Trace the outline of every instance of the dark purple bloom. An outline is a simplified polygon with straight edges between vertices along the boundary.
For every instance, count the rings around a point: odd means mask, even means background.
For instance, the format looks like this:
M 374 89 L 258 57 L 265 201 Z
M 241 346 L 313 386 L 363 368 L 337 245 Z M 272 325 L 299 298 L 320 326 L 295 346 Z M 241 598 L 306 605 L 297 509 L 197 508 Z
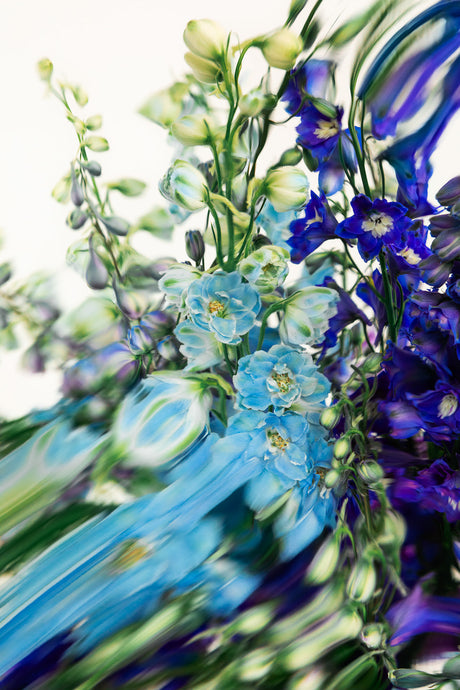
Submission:
M 399 645 L 408 641 L 416 635 L 429 632 L 460 636 L 460 597 L 431 596 L 424 593 L 422 585 L 418 584 L 407 598 L 393 606 L 387 614 L 394 631 L 390 641 L 390 645 Z
M 341 121 L 343 113 L 343 108 L 336 106 L 330 106 L 331 114 L 326 114 L 322 112 L 312 103 L 308 103 L 300 112 L 301 121 L 297 128 L 298 137 L 297 140 L 302 147 L 309 150 L 314 157 L 320 162 L 329 157 L 333 150 L 337 144 L 341 130 Z
M 312 192 L 310 200 L 305 209 L 305 213 L 304 217 L 292 221 L 290 225 L 290 230 L 292 234 L 287 243 L 292 247 L 291 256 L 291 260 L 295 263 L 299 263 L 321 245 L 324 241 L 334 238 L 337 222 L 329 207 L 324 195 L 319 196 Z
M 331 76 L 335 65 L 331 61 L 312 59 L 306 62 L 292 71 L 288 85 L 283 95 L 282 100 L 287 102 L 286 110 L 291 114 L 296 113 L 306 100 L 307 95 L 322 98 L 326 96 L 327 88 L 331 80 Z
M 318 169 L 319 175 L 318 180 L 318 184 L 321 191 L 329 197 L 342 189 L 345 179 L 345 168 L 355 174 L 357 170 L 357 160 L 348 129 L 342 132 L 337 142 L 328 158 L 320 163 Z M 361 132 L 360 128 L 356 128 L 358 139 L 361 140 Z
M 412 222 L 405 214 L 407 209 L 399 203 L 388 201 L 384 199 L 378 199 L 371 201 L 367 196 L 360 194 L 351 201 L 354 214 L 340 223 L 336 229 L 336 235 L 345 239 L 358 239 L 358 249 L 363 259 L 367 261 L 376 256 L 385 244 L 393 249 L 399 250 L 403 248 L 405 234 Z
M 327 279 L 323 282 L 323 286 L 331 288 L 337 291 L 339 295 L 339 299 L 336 305 L 337 311 L 335 315 L 329 319 L 329 327 L 325 334 L 323 345 L 324 348 L 332 348 L 337 342 L 337 336 L 345 327 L 350 325 L 358 320 L 367 326 L 372 326 L 371 322 L 361 309 L 360 310 L 348 293 L 344 289 L 339 286 L 333 280 Z

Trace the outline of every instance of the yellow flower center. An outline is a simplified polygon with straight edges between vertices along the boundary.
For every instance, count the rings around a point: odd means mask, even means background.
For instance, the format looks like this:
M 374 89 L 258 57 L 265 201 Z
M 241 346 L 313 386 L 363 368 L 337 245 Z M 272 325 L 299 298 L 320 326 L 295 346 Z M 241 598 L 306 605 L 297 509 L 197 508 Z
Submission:
M 213 315 L 222 316 L 224 312 L 225 308 L 224 304 L 218 300 L 215 299 L 210 301 L 208 306 L 209 312 Z
M 271 430 L 267 432 L 267 436 L 272 446 L 284 451 L 289 445 L 289 441 L 285 439 L 276 431 Z
M 293 383 L 293 381 L 287 373 L 272 373 L 271 377 L 277 384 L 279 389 L 283 394 L 289 391 Z
M 386 234 L 392 229 L 393 225 L 393 219 L 386 214 L 374 214 L 367 220 L 362 222 L 362 229 L 366 232 L 370 232 L 374 238 L 379 238 Z
M 439 417 L 443 419 L 450 416 L 455 413 L 458 407 L 458 402 L 456 397 L 452 394 L 446 394 L 442 399 L 439 405 L 438 409 Z
M 315 136 L 320 139 L 326 140 L 338 134 L 339 130 L 338 122 L 334 119 L 335 120 L 318 120 L 317 127 L 314 131 Z

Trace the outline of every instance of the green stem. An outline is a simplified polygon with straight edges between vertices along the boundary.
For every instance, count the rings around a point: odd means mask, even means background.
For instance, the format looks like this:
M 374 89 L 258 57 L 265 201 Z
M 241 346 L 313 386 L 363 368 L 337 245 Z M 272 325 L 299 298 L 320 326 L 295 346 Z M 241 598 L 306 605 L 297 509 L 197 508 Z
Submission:
M 393 293 L 385 261 L 385 256 L 382 249 L 379 254 L 379 260 L 382 274 L 384 289 L 384 301 L 388 320 L 390 337 L 391 341 L 395 343 L 397 338 L 396 322 L 395 318 Z

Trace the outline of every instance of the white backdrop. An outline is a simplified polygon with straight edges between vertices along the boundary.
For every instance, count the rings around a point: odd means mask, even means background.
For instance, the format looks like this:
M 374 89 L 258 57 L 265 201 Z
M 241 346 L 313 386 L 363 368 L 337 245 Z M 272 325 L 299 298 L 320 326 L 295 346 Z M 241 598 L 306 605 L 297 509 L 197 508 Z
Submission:
M 12 259 L 18 278 L 43 269 L 56 274 L 60 300 L 69 305 L 80 302 L 85 293 L 81 279 L 64 266 L 66 248 L 79 237 L 64 224 L 67 210 L 52 199 L 49 192 L 66 169 L 77 147 L 73 128 L 66 120 L 61 106 L 53 97 L 44 98 L 46 89 L 37 77 L 36 62 L 45 55 L 53 61 L 57 76 L 83 86 L 89 95 L 88 114 L 101 113 L 105 119 L 101 133 L 111 144 L 111 151 L 96 156 L 102 165 L 105 181 L 128 175 L 149 182 L 149 189 L 141 198 L 117 205 L 117 210 L 129 219 L 148 211 L 158 199 L 157 183 L 168 165 L 171 154 L 164 131 L 135 113 L 151 93 L 167 86 L 184 72 L 182 33 L 188 19 L 210 17 L 245 39 L 283 24 L 290 0 L 271 2 L 264 0 L 176 0 L 172 2 L 153 0 L 5 0 L 0 5 L 0 52 L 2 105 L 0 109 L 1 152 L 0 167 L 0 224 L 6 240 L 0 260 Z M 8 353 L 0 352 L 0 415 L 11 417 L 52 404 L 58 397 L 59 372 L 34 375 L 24 373 L 18 365 L 20 352 Z M 458 117 L 451 125 L 436 155 L 434 189 L 459 171 L 452 155 L 453 138 L 460 122 Z M 327 17 L 335 18 L 363 8 L 363 0 L 329 0 Z M 174 249 L 157 240 L 156 255 L 174 254 Z

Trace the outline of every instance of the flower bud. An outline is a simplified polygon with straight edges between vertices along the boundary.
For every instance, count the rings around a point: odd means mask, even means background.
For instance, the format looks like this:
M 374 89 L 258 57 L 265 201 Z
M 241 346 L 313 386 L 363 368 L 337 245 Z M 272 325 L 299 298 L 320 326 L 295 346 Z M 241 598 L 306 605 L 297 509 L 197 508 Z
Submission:
M 327 489 L 332 489 L 340 485 L 342 481 L 342 474 L 339 468 L 335 468 L 328 471 L 324 478 L 324 484 Z
M 240 113 L 249 117 L 254 117 L 261 113 L 267 104 L 267 94 L 261 89 L 254 89 L 241 97 L 239 103 Z
M 314 585 L 321 584 L 329 579 L 335 572 L 338 562 L 340 554 L 340 549 L 341 535 L 337 530 L 325 540 L 316 553 L 308 569 L 306 576 L 306 582 Z
M 389 671 L 388 678 L 393 685 L 399 689 L 410 688 L 420 688 L 433 687 L 433 682 L 439 679 L 439 675 L 434 675 L 421 671 L 413 669 L 397 669 Z M 437 684 L 436 687 L 440 687 Z
M 347 593 L 351 599 L 361 602 L 367 602 L 375 593 L 377 581 L 376 572 L 371 558 L 367 556 L 363 556 L 353 567 L 347 582 L 346 589 Z
M 374 374 L 378 373 L 381 369 L 382 356 L 378 352 L 369 354 L 359 368 L 365 373 Z
M 288 70 L 293 68 L 298 57 L 303 49 L 303 44 L 302 39 L 291 30 L 285 27 L 268 36 L 261 44 L 262 52 L 268 64 L 272 67 Z
M 160 191 L 164 197 L 170 201 L 175 202 L 190 211 L 198 211 L 206 206 L 207 189 L 205 179 L 201 173 L 194 166 L 187 162 L 182 160 L 177 160 L 160 182 Z
M 72 203 L 77 207 L 81 206 L 84 200 L 84 196 L 83 191 L 81 186 L 74 176 L 73 176 L 70 194 Z
M 348 438 L 344 437 L 338 439 L 334 445 L 334 456 L 339 459 L 343 459 L 349 455 L 350 451 L 350 443 Z
M 173 88 L 159 91 L 152 95 L 139 109 L 139 113 L 148 119 L 164 128 L 169 128 L 172 124 L 180 115 L 182 111 L 182 100 Z
M 449 207 L 453 205 L 460 200 L 460 176 L 456 176 L 450 180 L 440 189 L 436 195 L 436 199 L 441 205 L 445 207 Z
M 188 52 L 185 55 L 185 60 L 192 70 L 193 74 L 198 81 L 208 84 L 214 84 L 219 81 L 221 75 L 221 71 L 219 67 L 216 63 L 198 56 L 192 53 Z
M 185 293 L 192 282 L 201 277 L 202 273 L 196 268 L 188 264 L 173 264 L 166 272 L 160 280 L 158 284 L 159 288 L 165 293 L 171 303 L 181 306 L 185 297 Z
M 141 328 L 148 334 L 152 340 L 157 340 L 162 338 L 173 330 L 176 323 L 174 315 L 164 311 L 156 310 L 146 314 L 140 321 Z
M 262 185 L 262 189 L 268 199 L 278 213 L 299 209 L 305 205 L 309 188 L 308 180 L 305 174 L 298 168 L 291 166 L 282 166 L 269 171 Z
M 90 240 L 89 253 L 90 257 L 85 276 L 88 286 L 96 290 L 102 290 L 107 286 L 109 278 L 108 272 L 102 260 L 94 249 L 91 241 Z
M 264 235 L 260 233 L 256 235 L 255 235 L 252 241 L 252 246 L 253 250 L 256 250 L 261 248 L 265 246 L 270 246 L 272 243 L 270 239 L 265 235 Z
M 86 222 L 88 218 L 87 214 L 79 208 L 77 208 L 72 211 L 67 218 L 66 223 L 71 229 L 76 230 L 82 228 Z
M 320 421 L 323 426 L 328 429 L 333 429 L 338 422 L 341 416 L 340 406 L 335 406 L 331 407 L 328 407 L 321 412 Z
M 376 462 L 370 461 L 358 465 L 357 471 L 362 480 L 368 485 L 372 485 L 379 481 L 383 478 L 384 474 L 382 467 Z
M 205 252 L 205 247 L 203 237 L 199 230 L 191 230 L 186 232 L 185 238 L 185 242 L 186 252 L 190 259 L 198 265 L 201 261 Z
M 227 45 L 227 34 L 221 26 L 212 20 L 206 19 L 189 21 L 183 34 L 184 42 L 192 53 L 202 58 L 217 61 L 224 55 Z
M 380 623 L 374 623 L 366 625 L 362 630 L 360 637 L 361 641 L 370 649 L 377 649 L 381 647 L 384 643 L 386 638 L 385 630 L 384 626 Z
M 4 284 L 11 278 L 12 274 L 11 264 L 9 262 L 5 262 L 0 265 L 0 285 Z
M 212 131 L 215 126 L 211 123 L 209 118 L 193 114 L 184 116 L 174 122 L 171 127 L 171 133 L 179 142 L 185 146 L 205 145 L 214 139 Z
M 242 260 L 238 266 L 239 273 L 261 294 L 268 294 L 274 291 L 277 287 L 283 283 L 288 273 L 288 265 L 289 253 L 283 248 L 272 245 L 268 245 L 254 251 L 245 259 Z
M 101 165 L 96 161 L 87 161 L 89 162 L 80 161 L 80 166 L 88 171 L 91 176 L 96 177 L 100 176 L 102 171 Z
M 37 63 L 37 67 L 40 79 L 44 81 L 49 81 L 52 75 L 53 71 L 53 63 L 47 58 L 43 58 Z
M 154 343 L 149 332 L 140 325 L 134 325 L 128 332 L 127 337 L 129 348 L 134 355 L 140 355 L 151 351 L 154 347 Z
M 284 309 L 284 315 L 279 330 L 281 341 L 285 344 L 295 348 L 300 348 L 306 345 L 317 343 L 322 339 L 328 327 L 328 321 L 336 312 L 336 303 L 338 299 L 338 293 L 330 288 L 313 286 L 307 286 L 290 297 Z
M 161 358 L 165 360 L 170 362 L 175 361 L 180 358 L 179 343 L 175 337 L 170 335 L 166 337 L 157 343 L 157 351 Z
M 379 545 L 385 550 L 394 549 L 398 551 L 404 542 L 406 534 L 406 524 L 401 514 L 394 510 L 387 510 L 384 517 L 382 530 L 381 531 L 376 538 Z
M 302 151 L 298 147 L 289 149 L 283 153 L 280 159 L 279 164 L 281 166 L 294 166 L 298 164 L 302 159 Z

